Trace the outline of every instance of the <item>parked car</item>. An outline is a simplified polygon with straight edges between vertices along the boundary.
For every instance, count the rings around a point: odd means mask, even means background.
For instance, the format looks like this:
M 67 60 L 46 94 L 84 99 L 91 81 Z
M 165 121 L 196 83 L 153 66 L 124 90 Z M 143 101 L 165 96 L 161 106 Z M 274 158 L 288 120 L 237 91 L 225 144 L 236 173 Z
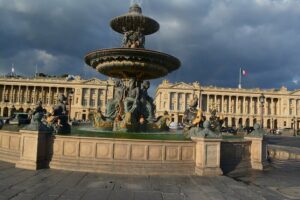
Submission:
M 220 131 L 224 133 L 233 133 L 233 134 L 237 133 L 237 130 L 235 128 L 231 127 L 221 127 Z
M 294 134 L 294 129 L 290 128 L 278 128 L 280 129 L 276 129 L 274 134 L 279 135 L 289 136 L 293 136 Z
M 14 124 L 18 125 L 25 124 L 29 124 L 30 122 L 30 118 L 28 113 L 19 113 L 17 112 L 16 114 L 15 112 L 9 120 L 9 124 Z
M 176 130 L 180 130 L 184 128 L 183 124 L 181 123 L 171 122 L 169 126 L 169 130 L 171 131 L 174 130 L 175 131 Z

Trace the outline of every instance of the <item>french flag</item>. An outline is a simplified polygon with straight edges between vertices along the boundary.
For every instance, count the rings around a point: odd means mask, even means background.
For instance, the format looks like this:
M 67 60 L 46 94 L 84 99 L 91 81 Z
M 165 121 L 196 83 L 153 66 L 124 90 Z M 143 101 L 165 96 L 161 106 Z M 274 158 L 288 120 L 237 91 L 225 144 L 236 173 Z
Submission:
M 246 70 L 242 69 L 241 70 L 241 75 L 243 76 L 247 76 L 248 74 L 248 72 Z

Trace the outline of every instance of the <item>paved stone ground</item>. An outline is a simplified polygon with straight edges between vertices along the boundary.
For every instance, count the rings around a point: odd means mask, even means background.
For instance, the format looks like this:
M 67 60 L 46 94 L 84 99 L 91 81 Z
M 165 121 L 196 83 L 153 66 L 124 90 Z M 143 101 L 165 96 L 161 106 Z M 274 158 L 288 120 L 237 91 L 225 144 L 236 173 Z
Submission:
M 293 136 L 272 136 L 270 135 L 266 137 L 267 139 L 268 144 L 278 145 L 283 146 L 295 147 L 300 148 L 300 136 L 295 137 Z
M 287 169 L 282 163 L 275 163 L 264 172 L 252 171 L 242 176 L 235 174 L 231 178 L 226 176 L 214 177 L 180 176 L 131 176 L 102 174 L 66 171 L 48 169 L 36 171 L 17 169 L 11 164 L 0 161 L 0 199 L 18 199 L 22 200 L 31 199 L 59 199 L 64 200 L 68 199 L 72 200 L 81 199 L 101 199 L 128 200 L 132 199 L 139 200 L 187 200 L 226 199 L 230 200 L 241 199 L 245 200 L 252 199 L 258 200 L 261 199 L 292 199 L 296 196 L 295 191 L 299 191 L 300 181 L 300 170 L 295 167 Z

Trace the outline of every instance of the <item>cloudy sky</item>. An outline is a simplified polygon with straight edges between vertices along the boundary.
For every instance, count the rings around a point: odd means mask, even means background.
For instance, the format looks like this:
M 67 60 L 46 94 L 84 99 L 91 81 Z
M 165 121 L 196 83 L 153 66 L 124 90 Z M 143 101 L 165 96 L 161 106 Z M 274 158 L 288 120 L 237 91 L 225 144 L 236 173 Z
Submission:
M 146 48 L 166 52 L 179 58 L 182 63 L 181 68 L 167 76 L 172 82 L 179 81 L 191 82 L 198 81 L 203 85 L 214 85 L 222 87 L 237 87 L 240 66 L 247 70 L 249 75 L 243 79 L 243 87 L 248 88 L 258 87 L 265 88 L 278 88 L 284 85 L 290 89 L 296 89 L 300 87 L 300 0 L 170 0 L 166 1 L 156 0 L 44 0 L 0 0 L 0 74 L 9 73 L 13 64 L 16 73 L 28 76 L 34 74 L 36 66 L 39 72 L 56 75 L 66 73 L 82 76 L 86 78 L 97 77 L 103 79 L 107 78 L 84 65 L 83 58 L 86 53 L 95 49 L 120 47 L 121 35 L 113 31 L 109 26 L 110 19 L 114 17 L 125 13 L 132 2 L 137 2 L 141 4 L 144 14 L 157 20 L 160 24 L 160 31 L 146 38 Z M 155 86 L 163 79 L 152 82 Z

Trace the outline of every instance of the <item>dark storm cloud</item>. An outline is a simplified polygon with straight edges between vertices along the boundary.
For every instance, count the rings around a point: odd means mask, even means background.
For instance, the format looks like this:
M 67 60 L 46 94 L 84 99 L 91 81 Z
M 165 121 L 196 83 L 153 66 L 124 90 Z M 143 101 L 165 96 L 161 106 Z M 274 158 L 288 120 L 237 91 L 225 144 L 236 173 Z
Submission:
M 146 47 L 152 49 L 166 52 L 178 57 L 182 62 L 182 68 L 166 77 L 174 81 L 184 81 L 188 82 L 197 81 L 204 85 L 211 85 L 237 87 L 239 66 L 249 71 L 249 76 L 243 79 L 245 87 L 260 87 L 267 88 L 285 85 L 292 89 L 297 88 L 300 77 L 299 67 L 300 59 L 299 53 L 300 35 L 300 25 L 297 21 L 300 17 L 300 1 L 286 0 L 184 0 L 161 1 L 155 0 L 140 1 L 145 15 L 152 17 L 160 23 L 161 27 L 160 32 L 146 38 Z M 118 47 L 120 43 L 120 35 L 109 28 L 109 21 L 113 17 L 127 12 L 130 1 L 118 0 L 107 1 L 95 0 L 78 1 L 70 0 L 54 0 L 50 1 L 42 0 L 0 0 L 0 73 L 8 72 L 12 63 L 20 73 L 29 75 L 38 64 L 39 71 L 54 74 L 69 73 L 85 75 L 88 77 L 95 76 L 92 70 L 84 66 L 83 57 L 87 52 L 98 48 Z

